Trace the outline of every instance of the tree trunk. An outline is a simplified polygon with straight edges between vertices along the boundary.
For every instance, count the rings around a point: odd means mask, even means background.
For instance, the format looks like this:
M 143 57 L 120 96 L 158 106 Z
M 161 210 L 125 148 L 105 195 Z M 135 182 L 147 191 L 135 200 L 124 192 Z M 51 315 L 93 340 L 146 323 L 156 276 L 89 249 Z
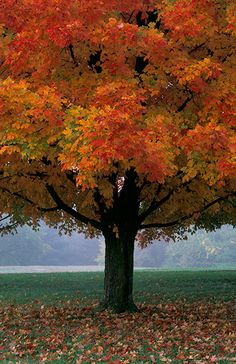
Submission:
M 130 169 L 126 174 L 123 187 L 114 198 L 114 204 L 110 210 L 103 214 L 103 234 L 105 238 L 105 263 L 104 298 L 103 307 L 117 313 L 128 311 L 131 312 L 138 311 L 133 301 L 133 279 L 134 257 L 134 243 L 138 228 L 139 196 L 139 191 L 136 185 L 136 174 L 134 169 Z
M 106 248 L 105 253 L 105 265 L 104 294 L 104 298 L 103 307 L 117 313 L 128 311 L 131 312 L 136 312 L 137 308 L 133 301 L 133 269 L 134 265 L 133 261 L 134 255 L 134 247 L 135 235 L 130 233 L 125 232 L 125 233 L 118 237 L 113 233 L 105 234 L 105 244 Z

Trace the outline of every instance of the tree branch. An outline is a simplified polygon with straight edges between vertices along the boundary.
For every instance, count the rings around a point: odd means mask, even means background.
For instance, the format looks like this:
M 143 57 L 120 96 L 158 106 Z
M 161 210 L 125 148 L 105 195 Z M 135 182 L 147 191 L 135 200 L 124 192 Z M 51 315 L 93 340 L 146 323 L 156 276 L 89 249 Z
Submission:
M 80 66 L 79 65 L 79 64 L 75 57 L 73 46 L 72 44 L 69 44 L 68 49 L 69 47 L 70 54 L 74 64 L 75 64 L 76 67 Z
M 183 222 L 187 220 L 192 218 L 195 214 L 198 214 L 203 212 L 212 206 L 219 202 L 227 199 L 234 194 L 231 194 L 225 197 L 220 197 L 212 201 L 206 205 L 200 210 L 195 211 L 190 214 L 169 222 L 165 223 L 153 223 L 140 225 L 140 230 L 151 228 L 163 228 L 170 227 L 181 224 Z
M 29 204 L 36 207 L 37 209 L 38 210 L 44 212 L 51 212 L 56 211 L 60 208 L 57 206 L 49 208 L 38 207 L 33 201 L 26 197 L 21 194 L 22 193 L 17 192 L 13 192 L 7 189 L 8 188 L 3 188 L 1 187 L 0 189 L 4 192 L 6 192 L 13 196 L 14 196 L 23 200 Z
M 169 193 L 160 200 L 158 201 L 154 200 L 156 199 L 154 198 L 151 204 L 147 210 L 142 213 L 139 217 L 139 223 L 141 224 L 148 216 L 159 208 L 166 202 L 167 202 L 176 190 L 177 189 L 172 189 Z M 190 184 L 196 177 L 194 177 L 194 178 L 188 181 L 183 183 L 181 187 L 184 187 Z
M 68 180 L 72 182 L 74 186 L 76 186 L 76 182 L 74 178 L 74 175 L 77 175 L 72 172 L 66 172 L 66 176 Z
M 9 214 L 3 218 L 0 219 L 0 223 L 1 222 L 7 219 L 12 215 Z
M 90 224 L 95 228 L 101 230 L 102 225 L 101 224 L 101 223 L 95 220 L 89 218 L 78 212 L 66 204 L 60 197 L 52 186 L 48 184 L 46 184 L 46 188 L 52 198 L 57 205 L 58 207 L 58 209 L 60 209 L 66 212 L 77 220 L 85 224 Z
M 16 223 L 9 224 L 5 226 L 1 227 L 0 228 L 0 235 L 5 235 L 4 232 L 7 233 L 9 233 L 16 229 L 16 228 L 18 224 L 19 223 L 14 222 Z
M 129 18 L 128 16 L 128 20 L 126 20 L 126 17 L 122 12 L 121 15 L 126 22 L 129 23 L 130 23 L 131 20 L 134 13 L 134 11 L 132 11 L 131 14 L 128 14 Z
M 193 53 L 197 50 L 199 49 L 207 43 L 205 42 L 202 43 L 196 46 L 188 52 L 189 56 L 192 52 Z
M 224 63 L 227 59 L 228 58 L 232 56 L 233 54 L 233 52 L 232 52 L 228 54 L 222 58 L 221 62 Z
M 180 105 L 176 111 L 176 113 L 183 111 L 184 109 L 191 100 L 192 100 L 193 96 L 191 95 L 192 96 L 188 96 L 184 102 Z
M 156 200 L 156 196 L 155 196 L 152 201 L 150 205 L 144 212 L 139 215 L 139 223 L 141 223 L 153 212 L 158 208 L 157 202 Z M 157 197 L 161 189 L 161 184 L 159 184 L 157 190 Z

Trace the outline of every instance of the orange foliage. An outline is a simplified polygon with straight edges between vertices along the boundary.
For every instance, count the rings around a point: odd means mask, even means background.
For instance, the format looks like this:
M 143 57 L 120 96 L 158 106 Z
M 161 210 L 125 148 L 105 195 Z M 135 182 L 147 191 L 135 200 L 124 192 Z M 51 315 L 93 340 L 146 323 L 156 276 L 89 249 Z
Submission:
M 235 45 L 235 6 L 231 1 L 209 0 L 173 1 L 137 0 L 111 0 L 102 2 L 98 0 L 6 0 L 0 2 L 0 59 L 1 63 L 0 96 L 0 149 L 1 159 L 0 169 L 9 175 L 7 158 L 15 158 L 20 170 L 26 168 L 28 162 L 43 170 L 42 159 L 47 159 L 47 175 L 55 184 L 68 173 L 72 173 L 76 182 L 75 189 L 85 191 L 97 187 L 106 200 L 111 198 L 114 185 L 110 184 L 109 176 L 124 177 L 129 170 L 135 170 L 137 187 L 145 181 L 151 192 L 143 191 L 144 199 L 151 201 L 155 184 L 161 184 L 166 191 L 197 176 L 200 184 L 217 187 L 228 183 L 233 184 L 236 172 L 236 159 L 235 113 L 236 103 Z M 82 206 L 95 206 L 89 193 L 88 202 Z M 167 207 L 167 219 L 172 216 Z M 71 195 L 69 201 L 77 199 Z

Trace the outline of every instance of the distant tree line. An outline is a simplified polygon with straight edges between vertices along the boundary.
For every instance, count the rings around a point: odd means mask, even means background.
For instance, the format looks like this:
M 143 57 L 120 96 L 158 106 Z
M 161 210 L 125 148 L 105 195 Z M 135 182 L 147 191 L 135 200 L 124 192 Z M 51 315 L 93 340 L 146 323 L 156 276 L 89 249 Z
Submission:
M 41 225 L 40 231 L 34 232 L 30 227 L 24 227 L 19 230 L 18 234 L 12 235 L 7 235 L 0 238 L 0 265 L 94 265 L 104 265 L 104 241 L 96 239 L 85 239 L 83 235 L 72 234 L 72 236 L 63 235 L 59 236 L 56 230 Z M 220 229 L 211 233 L 207 233 L 202 230 L 193 235 L 187 236 L 187 240 L 183 240 L 176 242 L 170 242 L 156 241 L 144 249 L 140 249 L 137 245 L 135 253 L 135 265 L 140 267 L 175 268 L 226 268 L 236 268 L 236 238 L 235 229 L 229 226 L 225 226 Z

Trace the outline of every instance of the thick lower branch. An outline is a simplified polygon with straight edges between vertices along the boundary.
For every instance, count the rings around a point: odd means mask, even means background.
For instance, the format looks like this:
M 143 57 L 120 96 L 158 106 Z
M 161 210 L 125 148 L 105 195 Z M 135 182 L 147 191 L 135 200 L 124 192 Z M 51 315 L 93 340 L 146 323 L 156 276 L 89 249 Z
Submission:
M 139 215 L 139 224 L 141 224 L 145 219 L 159 208 L 165 203 L 168 202 L 172 195 L 176 192 L 176 188 L 170 190 L 162 199 L 158 201 L 154 198 L 147 210 L 143 212 L 143 213 Z M 181 187 L 185 187 L 189 185 L 196 177 L 194 177 L 194 178 L 188 181 L 184 182 L 181 186 Z M 179 186 L 178 187 L 179 189 Z
M 58 209 L 60 209 L 64 211 L 76 219 L 85 224 L 90 224 L 95 228 L 99 230 L 101 230 L 102 226 L 101 223 L 93 219 L 91 219 L 78 212 L 66 204 L 60 197 L 54 188 L 54 187 L 48 184 L 46 184 L 46 188 L 52 198 L 57 205 Z
M 220 197 L 212 201 L 206 205 L 200 210 L 197 210 L 188 215 L 184 216 L 181 217 L 175 220 L 165 223 L 156 223 L 144 224 L 140 225 L 139 229 L 141 230 L 151 228 L 164 228 L 171 227 L 179 225 L 185 221 L 192 218 L 194 215 L 203 213 L 205 211 L 212 206 L 222 201 L 226 200 L 234 194 L 231 194 L 225 197 Z
M 4 192 L 10 193 L 9 194 L 16 197 L 20 199 L 37 208 L 37 210 L 44 212 L 51 212 L 59 210 L 59 207 L 57 206 L 49 208 L 46 208 L 40 207 L 31 200 L 28 198 L 24 196 L 19 192 L 13 192 L 9 190 L 6 188 L 2 188 L 0 189 Z

